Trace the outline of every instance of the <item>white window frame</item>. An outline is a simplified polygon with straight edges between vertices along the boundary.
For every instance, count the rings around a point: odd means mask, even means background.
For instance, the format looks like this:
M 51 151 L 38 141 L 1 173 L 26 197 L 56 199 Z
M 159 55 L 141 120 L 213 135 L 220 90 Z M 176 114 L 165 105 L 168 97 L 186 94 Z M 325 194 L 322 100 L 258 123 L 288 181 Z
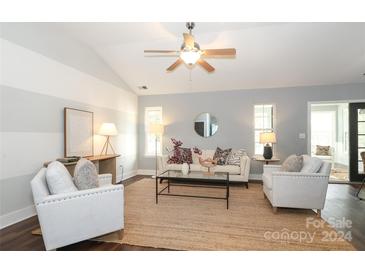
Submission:
M 160 113 L 160 121 L 162 125 L 163 123 L 163 119 L 162 106 L 158 106 L 156 107 L 145 107 L 144 125 L 145 139 L 145 149 L 144 147 L 145 153 L 145 157 L 154 157 L 156 156 L 155 151 L 155 144 L 153 145 L 153 149 L 151 150 L 149 149 L 148 144 L 148 139 L 151 134 L 148 131 L 149 124 L 148 117 L 148 112 L 153 111 L 159 111 Z M 162 139 L 162 135 L 158 136 L 158 142 L 160 143 L 159 147 L 159 151 L 157 151 L 157 155 L 161 156 L 162 154 L 162 146 L 163 148 Z
M 254 155 L 262 155 L 262 152 L 256 150 L 256 144 L 258 144 L 258 142 L 256 140 L 256 133 L 257 131 L 266 132 L 275 132 L 276 122 L 276 105 L 272 103 L 265 103 L 261 104 L 255 104 L 253 110 L 253 115 L 254 133 L 253 131 L 254 139 Z M 257 128 L 256 125 L 256 113 L 255 111 L 256 107 L 260 107 L 261 106 L 270 106 L 272 107 L 271 118 L 272 128 Z M 263 151 L 264 144 L 260 144 L 261 147 L 262 145 L 262 149 Z M 274 151 L 274 145 L 273 147 L 273 153 Z

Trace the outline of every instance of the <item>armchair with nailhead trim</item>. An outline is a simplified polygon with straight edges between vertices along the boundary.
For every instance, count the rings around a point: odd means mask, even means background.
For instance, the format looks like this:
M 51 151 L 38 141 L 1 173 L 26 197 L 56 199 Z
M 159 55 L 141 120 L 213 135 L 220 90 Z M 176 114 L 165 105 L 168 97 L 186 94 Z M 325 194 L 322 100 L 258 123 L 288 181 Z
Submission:
M 99 175 L 99 187 L 75 192 L 52 195 L 49 192 L 46 180 L 46 168 L 42 168 L 32 180 L 31 186 L 36 210 L 41 228 L 42 235 L 46 250 L 54 250 L 61 247 L 92 238 L 116 231 L 120 232 L 118 237 L 122 237 L 122 233 L 124 228 L 124 189 L 123 185 L 112 185 L 112 174 L 103 174 Z
M 321 167 L 317 173 L 287 172 L 280 171 L 281 165 L 264 165 L 264 172 L 262 177 L 264 197 L 268 199 L 273 207 L 274 214 L 279 207 L 292 208 L 312 209 L 316 210 L 318 216 L 320 216 L 322 208 L 324 208 L 328 185 L 331 168 L 331 163 L 323 161 Z

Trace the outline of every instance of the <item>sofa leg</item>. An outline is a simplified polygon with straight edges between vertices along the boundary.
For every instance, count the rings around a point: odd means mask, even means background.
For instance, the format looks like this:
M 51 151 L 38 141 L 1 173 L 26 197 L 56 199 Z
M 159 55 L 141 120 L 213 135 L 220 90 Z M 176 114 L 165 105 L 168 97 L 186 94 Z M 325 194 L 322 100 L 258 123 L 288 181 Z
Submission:
M 122 229 L 118 231 L 118 239 L 121 240 L 123 239 L 124 233 L 124 229 Z
M 319 218 L 321 218 L 321 210 L 319 209 L 317 209 L 317 213 L 316 213 Z
M 278 210 L 278 208 L 277 207 L 273 207 L 273 213 L 276 214 Z
M 248 186 L 248 182 L 246 182 L 246 189 L 250 188 Z

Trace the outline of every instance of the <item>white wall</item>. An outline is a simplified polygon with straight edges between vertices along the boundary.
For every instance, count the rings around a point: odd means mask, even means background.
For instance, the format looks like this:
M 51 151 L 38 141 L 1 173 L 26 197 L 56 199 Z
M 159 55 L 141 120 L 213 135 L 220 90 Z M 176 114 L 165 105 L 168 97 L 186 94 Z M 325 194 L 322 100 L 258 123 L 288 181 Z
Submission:
M 125 177 L 135 174 L 137 167 L 137 96 L 133 93 L 116 85 L 89 74 L 1 37 L 0 42 L 0 94 L 1 98 L 0 111 L 1 115 L 0 134 L 0 194 L 1 202 L 0 212 L 1 228 L 34 214 L 33 202 L 30 189 L 30 180 L 40 168 L 44 162 L 63 156 L 63 107 L 74 107 L 94 111 L 94 129 L 96 133 L 102 122 L 112 122 L 116 123 L 119 133 L 112 141 L 117 153 L 123 154 L 117 163 L 125 166 Z M 101 136 L 96 135 L 94 147 L 95 154 L 100 151 L 104 140 Z M 118 178 L 121 175 L 118 168 Z

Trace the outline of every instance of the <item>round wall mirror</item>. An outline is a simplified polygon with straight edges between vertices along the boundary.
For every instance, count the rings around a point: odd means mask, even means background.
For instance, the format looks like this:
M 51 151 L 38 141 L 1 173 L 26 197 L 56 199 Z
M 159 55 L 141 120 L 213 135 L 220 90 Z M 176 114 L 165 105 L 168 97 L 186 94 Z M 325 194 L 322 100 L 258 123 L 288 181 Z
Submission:
M 196 133 L 202 137 L 207 137 L 205 138 L 212 136 L 217 132 L 218 128 L 218 123 L 216 117 L 212 115 L 209 113 L 200 113 L 196 118 L 194 122 L 194 128 Z

